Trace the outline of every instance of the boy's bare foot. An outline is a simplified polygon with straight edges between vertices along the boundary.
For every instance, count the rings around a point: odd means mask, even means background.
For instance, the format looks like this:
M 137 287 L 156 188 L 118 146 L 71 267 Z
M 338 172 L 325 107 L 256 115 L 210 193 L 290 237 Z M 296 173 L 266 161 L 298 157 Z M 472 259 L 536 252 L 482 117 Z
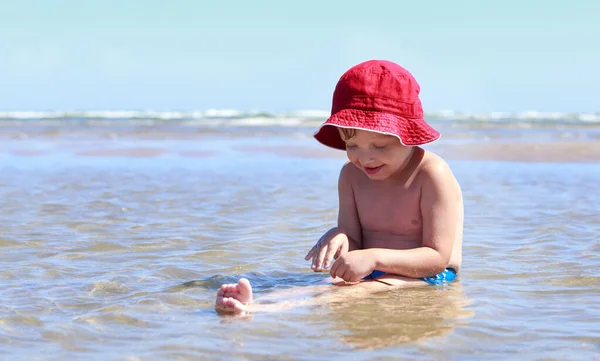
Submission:
M 241 278 L 237 284 L 226 284 L 222 285 L 217 294 L 215 308 L 221 311 L 231 313 L 245 313 L 248 309 L 248 304 L 253 301 L 252 290 L 250 282 L 246 278 Z

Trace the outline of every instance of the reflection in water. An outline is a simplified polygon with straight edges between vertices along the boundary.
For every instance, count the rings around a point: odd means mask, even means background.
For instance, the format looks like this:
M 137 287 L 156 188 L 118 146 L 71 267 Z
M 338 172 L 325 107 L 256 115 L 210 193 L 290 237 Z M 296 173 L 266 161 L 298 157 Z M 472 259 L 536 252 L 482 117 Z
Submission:
M 467 308 L 469 302 L 459 282 L 445 287 L 433 289 L 429 287 L 410 289 L 401 289 L 393 291 L 369 295 L 365 297 L 349 300 L 336 300 L 327 304 L 327 311 L 331 313 L 330 319 L 335 323 L 335 333 L 340 335 L 343 341 L 356 347 L 370 349 L 423 340 L 434 337 L 441 337 L 448 334 L 456 327 L 467 323 L 466 319 L 474 317 L 474 311 Z
M 325 282 L 320 282 L 315 285 L 302 285 L 273 289 L 255 294 L 255 303 L 251 313 L 243 315 L 245 320 L 251 319 L 256 315 L 266 312 L 276 319 L 282 316 L 288 323 L 290 319 L 284 316 L 290 309 L 297 309 L 296 314 L 315 331 L 325 324 L 326 328 L 320 334 L 338 337 L 354 348 L 365 349 L 372 349 L 422 341 L 432 338 L 446 336 L 458 326 L 464 326 L 476 313 L 468 307 L 471 302 L 467 297 L 460 282 L 437 287 L 425 286 L 424 287 L 399 289 L 374 293 L 359 286 L 338 287 Z M 190 286 L 190 281 L 182 286 Z

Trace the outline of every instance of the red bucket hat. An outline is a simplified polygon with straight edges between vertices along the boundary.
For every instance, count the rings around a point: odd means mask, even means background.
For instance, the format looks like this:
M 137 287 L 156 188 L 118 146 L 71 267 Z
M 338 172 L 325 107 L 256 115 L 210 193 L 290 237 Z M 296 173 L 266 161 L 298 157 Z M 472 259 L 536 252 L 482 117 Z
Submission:
M 398 137 L 401 143 L 406 146 L 417 146 L 433 142 L 440 138 L 440 133 L 426 123 L 423 116 L 423 110 L 419 98 L 420 86 L 412 75 L 405 69 L 399 65 L 389 61 L 381 60 L 371 60 L 359 64 L 346 71 L 338 81 L 333 96 L 331 115 L 320 127 L 314 136 L 320 143 L 336 149 L 345 150 L 346 146 L 339 133 L 337 128 L 352 128 L 366 130 L 391 135 Z

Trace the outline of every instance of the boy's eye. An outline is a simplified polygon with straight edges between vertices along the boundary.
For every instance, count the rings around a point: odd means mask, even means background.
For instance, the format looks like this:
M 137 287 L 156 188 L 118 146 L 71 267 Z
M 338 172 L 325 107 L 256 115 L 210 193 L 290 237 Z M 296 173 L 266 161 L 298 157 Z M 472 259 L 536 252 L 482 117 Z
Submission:
M 349 149 L 353 149 L 357 148 L 357 145 L 353 144 L 346 144 L 346 148 Z
M 386 145 L 373 145 L 373 148 L 380 150 L 384 149 L 388 146 Z

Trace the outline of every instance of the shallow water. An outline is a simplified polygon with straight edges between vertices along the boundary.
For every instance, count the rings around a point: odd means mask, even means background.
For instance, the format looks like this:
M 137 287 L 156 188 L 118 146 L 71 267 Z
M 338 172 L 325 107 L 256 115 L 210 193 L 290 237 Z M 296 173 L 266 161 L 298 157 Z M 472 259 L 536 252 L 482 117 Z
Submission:
M 600 358 L 600 245 L 597 238 L 600 233 L 600 166 L 596 164 L 562 163 L 529 163 L 450 160 L 465 197 L 464 263 L 459 282 L 446 287 L 395 291 L 346 302 L 332 301 L 244 318 L 219 316 L 212 307 L 218 286 L 247 276 L 255 287 L 257 302 L 282 288 L 300 291 L 321 282 L 326 275 L 312 273 L 303 257 L 319 236 L 335 222 L 337 209 L 336 180 L 344 157 L 319 156 L 320 146 L 294 132 L 255 134 L 196 133 L 189 141 L 183 131 L 178 137 L 114 136 L 43 133 L 18 130 L 27 137 L 5 136 L 0 149 L 0 298 L 0 358 L 42 360 L 71 359 L 124 360 L 195 359 L 240 360 L 310 360 L 334 357 L 360 360 L 537 359 L 591 360 Z

